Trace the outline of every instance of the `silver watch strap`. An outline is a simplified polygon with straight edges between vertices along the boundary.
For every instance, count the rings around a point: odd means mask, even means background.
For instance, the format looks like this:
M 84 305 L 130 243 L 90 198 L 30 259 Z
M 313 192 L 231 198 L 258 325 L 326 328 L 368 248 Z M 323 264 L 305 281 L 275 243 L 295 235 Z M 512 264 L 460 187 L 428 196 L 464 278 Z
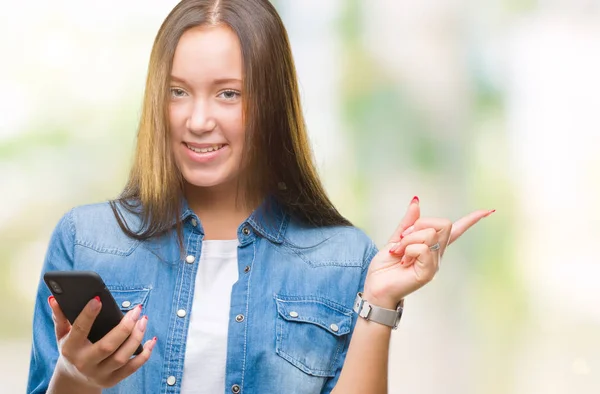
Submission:
M 395 310 L 388 309 L 376 306 L 371 304 L 362 298 L 362 293 L 359 292 L 355 300 L 354 307 L 354 311 L 360 316 L 369 321 L 371 321 L 391 327 L 395 330 L 397 328 L 403 311 L 402 304 L 400 302 Z

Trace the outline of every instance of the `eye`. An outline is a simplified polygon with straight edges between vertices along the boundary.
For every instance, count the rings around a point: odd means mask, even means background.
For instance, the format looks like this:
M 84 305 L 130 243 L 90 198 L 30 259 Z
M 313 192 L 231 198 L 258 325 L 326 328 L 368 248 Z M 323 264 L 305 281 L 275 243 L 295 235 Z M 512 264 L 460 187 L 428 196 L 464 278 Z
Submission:
M 232 101 L 240 97 L 241 95 L 242 94 L 238 91 L 234 90 L 225 90 L 221 92 L 220 92 L 218 96 L 219 97 L 224 99 L 228 101 Z
M 183 90 L 183 89 L 175 87 L 171 87 L 173 88 L 170 88 L 171 97 L 174 98 L 178 98 L 183 97 L 188 94 Z

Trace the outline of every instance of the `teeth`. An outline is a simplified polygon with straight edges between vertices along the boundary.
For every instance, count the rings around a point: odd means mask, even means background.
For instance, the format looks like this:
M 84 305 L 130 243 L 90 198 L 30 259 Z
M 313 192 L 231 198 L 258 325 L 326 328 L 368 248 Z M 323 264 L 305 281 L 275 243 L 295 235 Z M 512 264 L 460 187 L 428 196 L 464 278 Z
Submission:
M 206 148 L 196 148 L 186 144 L 189 149 L 197 153 L 206 153 L 216 151 L 222 148 L 224 146 L 222 145 L 216 145 Z

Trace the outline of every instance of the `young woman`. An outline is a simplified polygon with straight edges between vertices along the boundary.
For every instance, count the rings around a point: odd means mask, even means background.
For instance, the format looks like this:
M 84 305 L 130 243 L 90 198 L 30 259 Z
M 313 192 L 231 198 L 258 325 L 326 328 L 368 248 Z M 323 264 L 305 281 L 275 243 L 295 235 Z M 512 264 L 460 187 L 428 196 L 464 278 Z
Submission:
M 445 219 L 421 218 L 418 198 L 414 198 L 394 235 L 381 251 L 335 209 L 325 193 L 312 162 L 299 101 L 295 71 L 286 31 L 269 0 L 182 0 L 167 17 L 157 35 L 151 55 L 134 165 L 124 191 L 118 199 L 107 203 L 77 207 L 60 219 L 51 240 L 42 272 L 58 270 L 88 270 L 98 272 L 126 314 L 120 325 L 95 344 L 85 339 L 102 305 L 92 298 L 72 326 L 41 281 L 35 308 L 33 345 L 28 393 L 168 393 L 344 393 L 386 393 L 388 352 L 391 329 L 398 323 L 403 298 L 433 279 L 445 247 L 490 211 L 477 211 L 454 224 Z M 131 357 L 141 342 L 145 350 Z

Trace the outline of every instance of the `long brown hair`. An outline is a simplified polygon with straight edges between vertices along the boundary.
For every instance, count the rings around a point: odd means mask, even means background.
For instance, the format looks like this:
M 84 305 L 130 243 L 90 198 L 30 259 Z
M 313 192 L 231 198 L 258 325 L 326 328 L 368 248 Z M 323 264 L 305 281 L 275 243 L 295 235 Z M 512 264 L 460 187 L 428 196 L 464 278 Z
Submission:
M 170 76 L 175 50 L 181 36 L 186 30 L 196 26 L 225 24 L 236 33 L 240 41 L 243 61 L 243 108 L 246 131 L 246 140 L 243 156 L 244 170 L 238 189 L 248 204 L 254 204 L 271 195 L 288 214 L 306 224 L 317 226 L 352 225 L 336 209 L 327 196 L 314 166 L 299 97 L 296 73 L 287 33 L 279 16 L 269 0 L 182 0 L 165 19 L 154 42 L 150 59 L 134 161 L 127 184 L 118 199 L 110 203 L 121 228 L 131 237 L 143 240 L 162 233 L 173 227 L 176 218 L 178 232 L 181 236 L 181 225 L 178 219 L 182 211 L 183 180 L 171 150 L 168 116 L 168 104 Z M 134 230 L 127 225 L 119 205 L 141 217 L 141 226 Z

